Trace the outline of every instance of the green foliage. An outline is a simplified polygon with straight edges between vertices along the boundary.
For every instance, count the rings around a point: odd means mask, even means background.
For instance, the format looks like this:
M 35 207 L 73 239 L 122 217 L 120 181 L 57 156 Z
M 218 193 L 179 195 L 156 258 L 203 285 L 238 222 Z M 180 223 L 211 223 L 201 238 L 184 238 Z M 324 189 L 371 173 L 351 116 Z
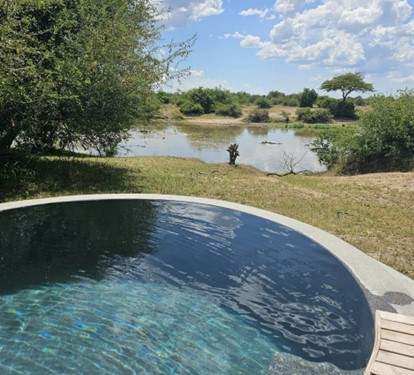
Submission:
M 366 100 L 360 96 L 358 96 L 354 98 L 349 98 L 349 100 L 351 100 L 354 104 L 356 106 L 366 106 L 367 104 Z
M 342 93 L 343 101 L 345 101 L 349 94 L 356 91 L 359 92 L 370 92 L 374 91 L 372 84 L 365 82 L 362 73 L 358 72 L 353 73 L 348 73 L 336 76 L 329 80 L 327 80 L 322 83 L 320 88 L 328 92 L 335 91 L 341 91 Z
M 188 91 L 181 96 L 177 103 L 182 113 L 188 115 L 197 115 L 213 113 L 228 116 L 237 117 L 241 116 L 241 108 L 237 101 L 238 94 L 232 94 L 227 90 L 220 88 L 216 88 L 212 89 L 199 87 Z
M 214 99 L 212 89 L 207 89 L 200 87 L 191 90 L 187 92 L 183 95 L 178 103 L 181 112 L 185 114 L 189 114 L 188 110 L 193 107 L 196 108 L 201 107 L 201 112 L 200 110 L 198 114 L 209 113 L 214 113 Z M 193 115 L 198 113 L 194 112 Z
M 269 122 L 270 120 L 269 115 L 269 111 L 266 109 L 255 108 L 255 109 L 251 111 L 248 115 L 248 121 L 251 122 L 261 123 L 262 122 Z
M 300 103 L 300 94 L 291 94 L 289 95 L 284 97 L 282 101 L 282 104 L 285 106 L 289 106 L 298 107 Z
M 99 151 L 112 150 L 125 136 L 138 117 L 146 120 L 154 107 L 152 93 L 155 85 L 167 77 L 168 67 L 176 57 L 185 58 L 192 42 L 166 46 L 170 53 L 165 59 L 157 58 L 160 37 L 156 7 L 147 1 L 119 0 L 26 0 L 22 1 L 1 1 L 0 6 L 0 102 L 0 150 L 8 150 L 13 142 L 30 149 L 42 151 L 55 147 L 65 148 L 79 146 L 95 148 Z
M 307 123 L 313 123 L 311 124 L 320 123 L 325 123 L 331 121 L 332 116 L 329 110 L 324 108 L 320 109 L 312 110 L 309 108 L 301 108 L 296 111 L 297 117 L 298 120 Z
M 322 162 L 329 166 L 337 163 L 340 171 L 344 173 L 364 173 L 380 171 L 403 171 L 412 170 L 414 166 L 414 91 L 404 91 L 396 98 L 389 96 L 377 96 L 371 99 L 372 109 L 362 115 L 357 130 L 350 128 L 347 132 L 343 131 L 339 134 L 323 134 L 314 144 L 314 149 Z
M 193 116 L 198 116 L 204 114 L 204 109 L 200 103 L 195 103 L 188 101 L 183 101 L 180 106 L 180 110 L 183 114 Z
M 320 163 L 324 165 L 329 169 L 335 166 L 339 161 L 341 154 L 344 150 L 341 146 L 347 143 L 342 141 L 346 137 L 345 133 L 344 128 L 333 128 L 331 129 L 322 131 L 318 137 L 311 144 L 311 150 L 316 153 L 317 156 Z
M 256 106 L 262 109 L 267 109 L 272 107 L 272 102 L 264 97 L 260 97 L 256 99 L 254 103 Z
M 249 93 L 245 92 L 239 92 L 232 94 L 233 100 L 235 103 L 239 103 L 241 105 L 246 105 L 250 103 L 250 99 L 251 95 Z
M 324 108 L 329 110 L 330 112 L 335 118 L 342 117 L 355 119 L 357 116 L 355 112 L 355 106 L 353 102 L 348 100 L 346 101 L 335 99 L 325 96 L 318 98 L 317 104 L 320 108 Z
M 270 91 L 267 96 L 267 98 L 271 101 L 273 105 L 282 105 L 286 97 L 285 94 L 277 91 Z
M 235 103 L 232 103 L 228 104 L 218 104 L 216 108 L 215 112 L 217 115 L 226 116 L 237 118 L 241 116 L 242 114 L 242 110 L 240 105 Z
M 318 97 L 318 95 L 314 89 L 305 88 L 301 95 L 300 100 L 300 107 L 312 107 L 315 103 Z

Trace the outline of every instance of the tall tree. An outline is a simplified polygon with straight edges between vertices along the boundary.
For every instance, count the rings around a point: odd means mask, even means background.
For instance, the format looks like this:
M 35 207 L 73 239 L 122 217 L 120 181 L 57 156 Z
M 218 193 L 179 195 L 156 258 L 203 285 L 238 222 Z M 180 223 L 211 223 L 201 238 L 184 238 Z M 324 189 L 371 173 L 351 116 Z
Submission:
M 318 97 L 318 95 L 314 89 L 305 88 L 300 97 L 300 107 L 312 107 L 315 103 Z
M 157 26 L 158 14 L 156 8 L 150 0 L 0 0 L 0 151 L 8 150 L 13 142 L 38 150 L 43 150 L 50 147 L 69 147 L 77 145 L 94 148 L 104 152 L 111 149 L 125 137 L 130 126 L 142 113 L 146 101 L 151 95 L 156 85 L 171 75 L 170 65 L 178 58 L 185 58 L 190 50 L 193 40 L 164 46 L 169 52 L 165 58 L 160 57 L 160 30 Z
M 341 91 L 342 93 L 344 103 L 349 94 L 353 92 L 370 92 L 374 91 L 372 83 L 365 82 L 362 73 L 358 72 L 353 73 L 348 73 L 336 76 L 329 80 L 327 80 L 322 83 L 320 88 L 328 92 L 335 91 Z

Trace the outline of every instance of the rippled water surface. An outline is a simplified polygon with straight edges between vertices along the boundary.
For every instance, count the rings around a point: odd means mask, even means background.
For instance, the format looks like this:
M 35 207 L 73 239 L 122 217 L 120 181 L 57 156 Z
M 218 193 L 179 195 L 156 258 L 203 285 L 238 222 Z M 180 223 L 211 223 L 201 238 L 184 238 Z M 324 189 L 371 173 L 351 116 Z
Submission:
M 307 368 L 306 374 L 335 373 L 346 373 L 364 366 L 372 348 L 372 320 L 364 295 L 348 271 L 328 252 L 307 238 L 281 225 L 237 211 L 197 204 L 132 200 L 113 200 L 54 204 L 0 212 L 0 374 L 13 374 L 267 374 L 270 364 L 282 374 L 281 367 Z
M 132 131 L 130 140 L 122 145 L 119 151 L 119 156 L 169 156 L 198 158 L 209 163 L 225 163 L 229 161 L 227 149 L 230 144 L 235 143 L 239 144 L 240 155 L 236 163 L 251 165 L 263 171 L 281 173 L 288 172 L 292 166 L 295 172 L 307 170 L 314 172 L 325 171 L 325 167 L 320 165 L 315 154 L 310 149 L 309 145 L 315 137 L 297 135 L 293 130 L 285 130 L 266 127 L 252 127 L 210 126 L 206 125 L 200 126 L 184 125 L 186 126 L 168 126 L 161 130 L 153 130 L 148 126 L 148 132 Z

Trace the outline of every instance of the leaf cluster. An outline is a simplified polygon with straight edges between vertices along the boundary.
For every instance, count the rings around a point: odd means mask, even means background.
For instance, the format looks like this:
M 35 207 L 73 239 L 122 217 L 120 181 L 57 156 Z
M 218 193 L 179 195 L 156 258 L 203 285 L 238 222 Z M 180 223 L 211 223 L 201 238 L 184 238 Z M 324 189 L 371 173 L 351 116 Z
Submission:
M 155 86 L 165 80 L 170 74 L 170 65 L 175 58 L 184 58 L 189 51 L 190 44 L 168 44 L 169 52 L 164 58 L 159 57 L 160 41 L 160 31 L 157 25 L 157 11 L 152 2 L 145 0 L 37 0 L 11 1 L 3 0 L 0 4 L 0 82 L 0 150 L 7 150 L 13 143 L 34 150 L 43 151 L 53 147 L 66 148 L 83 147 L 97 149 L 102 152 L 113 149 L 119 141 L 127 136 L 127 132 L 137 118 L 146 116 Z

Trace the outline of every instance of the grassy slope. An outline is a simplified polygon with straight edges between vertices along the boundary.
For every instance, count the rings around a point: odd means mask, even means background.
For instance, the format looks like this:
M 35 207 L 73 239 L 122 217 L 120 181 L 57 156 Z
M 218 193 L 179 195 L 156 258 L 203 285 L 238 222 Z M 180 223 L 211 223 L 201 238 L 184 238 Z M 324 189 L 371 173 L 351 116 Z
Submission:
M 31 167 L 36 172 L 34 178 L 14 189 L 0 190 L 1 200 L 12 200 L 60 195 L 100 193 L 153 193 L 187 195 L 221 199 L 249 205 L 276 212 L 297 219 L 335 234 L 358 248 L 414 279 L 414 173 L 398 173 L 340 177 L 327 175 L 271 177 L 249 166 L 210 165 L 194 159 L 183 159 L 168 157 L 132 157 L 128 158 L 91 158 L 41 159 L 32 163 Z

